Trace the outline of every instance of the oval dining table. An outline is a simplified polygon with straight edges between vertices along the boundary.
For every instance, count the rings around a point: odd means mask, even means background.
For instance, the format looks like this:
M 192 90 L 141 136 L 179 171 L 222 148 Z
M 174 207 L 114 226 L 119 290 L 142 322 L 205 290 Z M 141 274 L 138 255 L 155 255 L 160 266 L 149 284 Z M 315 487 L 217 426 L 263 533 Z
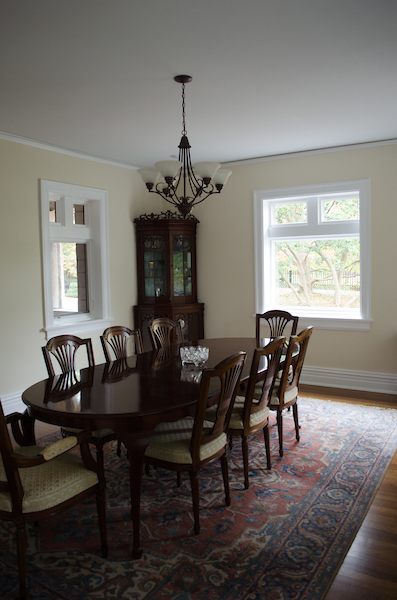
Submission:
M 142 477 L 145 451 L 156 427 L 160 422 L 177 420 L 187 416 L 194 416 L 199 387 L 200 371 L 183 367 L 180 358 L 180 346 L 176 345 L 112 362 L 98 365 L 47 379 L 34 384 L 23 392 L 22 399 L 27 408 L 29 418 L 64 427 L 72 427 L 90 431 L 107 428 L 112 429 L 119 440 L 126 446 L 130 467 L 131 514 L 133 526 L 133 558 L 141 558 L 142 552 L 140 537 L 140 505 Z M 209 357 L 204 366 L 213 367 L 226 358 L 240 351 L 246 352 L 246 359 L 241 378 L 241 389 L 247 384 L 254 350 L 257 346 L 256 338 L 219 338 L 189 342 L 183 345 L 201 345 L 209 348 Z M 209 391 L 215 397 L 218 390 L 215 388 Z M 270 340 L 263 338 L 260 345 L 264 345 Z

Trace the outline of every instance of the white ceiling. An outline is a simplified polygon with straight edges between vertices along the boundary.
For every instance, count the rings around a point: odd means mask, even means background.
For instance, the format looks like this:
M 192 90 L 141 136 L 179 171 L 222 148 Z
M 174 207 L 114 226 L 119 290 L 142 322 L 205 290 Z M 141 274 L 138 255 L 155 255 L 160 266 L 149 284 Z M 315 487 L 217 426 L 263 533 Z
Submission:
M 137 167 L 148 166 L 177 154 L 182 126 L 181 105 L 181 86 L 172 80 L 177 74 L 190 74 L 194 80 L 186 86 L 186 121 L 193 162 L 204 160 L 228 162 L 293 152 L 397 138 L 397 0 L 0 0 L 0 132 Z

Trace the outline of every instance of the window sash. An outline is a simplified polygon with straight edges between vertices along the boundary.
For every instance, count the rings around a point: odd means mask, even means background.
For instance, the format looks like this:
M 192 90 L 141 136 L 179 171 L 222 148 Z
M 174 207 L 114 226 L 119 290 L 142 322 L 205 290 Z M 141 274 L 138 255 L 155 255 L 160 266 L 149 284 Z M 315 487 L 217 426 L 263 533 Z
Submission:
M 326 329 L 341 329 L 368 330 L 371 321 L 370 314 L 370 187 L 369 180 L 355 181 L 271 190 L 254 191 L 254 231 L 255 253 L 255 313 L 261 313 L 274 308 L 274 299 L 269 281 L 269 272 L 272 268 L 272 241 L 292 238 L 351 237 L 360 235 L 360 266 L 361 280 L 360 311 L 354 317 L 347 311 L 340 309 L 313 309 L 313 307 L 301 307 L 293 311 L 300 316 L 300 325 L 316 321 L 318 327 Z M 321 202 L 317 199 L 327 194 L 336 194 L 351 193 L 358 190 L 360 201 L 360 220 L 340 221 L 321 221 Z M 278 224 L 273 226 L 271 219 L 271 205 L 278 200 L 285 202 L 286 198 L 290 201 L 298 202 L 304 199 L 308 201 L 307 223 Z M 271 274 L 274 278 L 274 266 Z

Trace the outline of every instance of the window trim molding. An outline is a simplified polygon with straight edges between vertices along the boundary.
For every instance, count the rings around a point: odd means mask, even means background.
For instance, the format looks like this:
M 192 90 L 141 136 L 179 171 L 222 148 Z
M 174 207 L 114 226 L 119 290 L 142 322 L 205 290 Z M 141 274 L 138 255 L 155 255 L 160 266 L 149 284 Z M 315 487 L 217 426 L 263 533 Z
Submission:
M 319 329 L 328 329 L 368 331 L 372 320 L 370 316 L 370 298 L 371 294 L 370 279 L 371 272 L 370 227 L 370 180 L 356 180 L 350 181 L 265 190 L 257 190 L 253 192 L 254 211 L 254 250 L 255 288 L 255 311 L 260 314 L 273 307 L 268 306 L 269 300 L 265 287 L 265 267 L 270 261 L 269 255 L 268 216 L 269 211 L 265 210 L 265 203 L 270 200 L 295 197 L 302 197 L 354 190 L 360 190 L 360 257 L 361 279 L 361 315 L 356 317 L 344 314 L 332 315 L 331 311 L 315 311 L 319 314 L 308 314 L 309 310 L 304 307 L 300 310 L 293 311 L 300 316 L 300 323 L 303 327 L 307 324 L 313 324 Z
M 108 198 L 107 191 L 88 187 L 45 180 L 41 180 L 41 221 L 44 315 L 44 330 L 48 339 L 56 335 L 61 335 L 65 333 L 80 335 L 86 332 L 102 331 L 111 324 L 110 301 L 109 247 L 108 232 Z M 51 264 L 50 249 L 51 241 L 49 215 L 50 193 L 82 200 L 90 206 L 91 227 L 96 231 L 89 243 L 90 264 L 89 275 L 90 292 L 92 296 L 90 303 L 90 312 L 87 314 L 69 315 L 61 317 L 54 317 L 53 313 L 51 283 Z M 94 206 L 90 203 L 95 203 L 95 210 L 91 210 Z

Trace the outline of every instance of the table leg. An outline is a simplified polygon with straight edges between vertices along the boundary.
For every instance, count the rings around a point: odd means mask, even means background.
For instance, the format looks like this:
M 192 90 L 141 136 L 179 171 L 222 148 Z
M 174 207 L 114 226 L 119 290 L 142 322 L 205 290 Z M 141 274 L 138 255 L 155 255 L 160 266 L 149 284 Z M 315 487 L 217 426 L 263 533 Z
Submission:
M 127 449 L 130 466 L 130 483 L 131 505 L 131 515 L 133 527 L 133 550 L 132 552 L 133 558 L 141 558 L 143 551 L 140 540 L 140 512 L 141 490 L 145 451 L 150 439 L 147 431 L 141 435 L 134 433 L 123 433 L 117 434 L 119 439 L 123 442 Z

